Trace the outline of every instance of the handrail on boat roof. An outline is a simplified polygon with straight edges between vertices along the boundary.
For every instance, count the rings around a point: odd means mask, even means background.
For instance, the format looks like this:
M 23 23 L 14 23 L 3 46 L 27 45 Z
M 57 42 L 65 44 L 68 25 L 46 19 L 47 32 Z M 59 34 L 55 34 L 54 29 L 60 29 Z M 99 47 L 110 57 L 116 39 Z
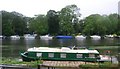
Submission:
M 88 48 L 83 46 L 77 47 L 79 46 L 75 47 L 77 46 L 68 46 L 68 48 L 73 49 L 86 49 Z

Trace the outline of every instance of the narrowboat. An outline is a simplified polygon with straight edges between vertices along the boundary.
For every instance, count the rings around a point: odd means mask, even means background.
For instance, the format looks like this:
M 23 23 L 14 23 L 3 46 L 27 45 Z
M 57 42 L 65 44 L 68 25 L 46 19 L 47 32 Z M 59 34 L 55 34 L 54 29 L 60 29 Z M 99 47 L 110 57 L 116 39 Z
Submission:
M 22 53 L 23 52 L 20 53 L 23 61 L 28 61 L 43 60 L 50 60 L 59 61 L 57 60 L 62 61 L 98 61 L 100 58 L 99 52 L 97 50 L 84 48 L 85 47 L 80 48 L 82 47 L 66 47 L 56 48 L 42 47 L 32 47 L 34 48 L 29 48 L 27 51 Z

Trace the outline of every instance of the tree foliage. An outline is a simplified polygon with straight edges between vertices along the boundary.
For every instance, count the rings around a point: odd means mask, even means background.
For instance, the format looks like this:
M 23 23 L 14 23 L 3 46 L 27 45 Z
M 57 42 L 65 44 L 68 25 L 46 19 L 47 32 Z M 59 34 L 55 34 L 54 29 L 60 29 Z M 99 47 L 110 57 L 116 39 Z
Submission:
M 23 16 L 19 14 L 15 14 L 16 12 L 11 13 L 13 14 L 12 29 L 14 30 L 14 34 L 18 35 L 22 35 L 26 32 L 26 28 L 27 24 L 25 17 L 23 17 Z M 17 16 L 16 17 L 16 15 L 17 15 Z M 20 15 L 20 16 L 19 17 L 19 15 Z
M 59 13 L 53 10 L 49 10 L 47 13 L 47 17 L 48 25 L 48 33 L 51 35 L 57 35 L 59 32 L 59 20 L 58 16 L 60 16 L 57 14 Z
M 47 34 L 54 35 L 69 35 L 81 33 L 82 34 L 90 36 L 91 35 L 98 35 L 102 36 L 111 34 L 115 34 L 120 35 L 120 15 L 116 14 L 116 13 L 108 15 L 92 14 L 87 17 L 83 19 L 80 19 L 81 14 L 79 13 L 80 9 L 75 5 L 74 4 L 72 5 L 68 5 L 65 7 L 61 9 L 62 10 L 57 12 L 54 10 L 49 10 L 47 13 L 47 15 L 43 15 L 41 14 L 34 17 L 26 17 L 23 15 L 17 12 L 13 12 L 1 11 L 2 15 L 2 35 L 8 36 L 15 35 L 24 35 L 26 33 L 37 33 L 39 35 L 43 35 Z
M 25 18 L 22 14 L 15 12 L 11 12 L 1 11 L 2 13 L 2 35 L 10 36 L 11 35 L 15 35 L 13 34 L 18 35 L 23 35 L 25 33 L 26 27 L 26 20 L 23 18 Z
M 64 8 L 60 11 L 59 19 L 60 19 L 60 33 L 64 34 L 64 35 L 70 35 L 72 34 L 75 33 L 75 29 L 74 28 L 75 28 L 74 26 L 76 26 L 75 24 L 78 23 L 78 19 L 77 19 L 77 16 L 76 16 L 77 14 L 75 14 L 76 9 L 78 9 L 78 7 L 76 5 L 69 5 Z M 76 21 L 75 21 L 76 20 Z M 74 26 L 73 26 L 74 25 Z
M 85 26 L 83 32 L 84 34 L 89 35 L 98 35 L 102 36 L 108 34 L 113 34 L 117 32 L 115 31 L 119 28 L 117 28 L 118 22 L 118 15 L 116 14 L 110 14 L 109 16 L 105 15 L 102 16 L 98 14 L 93 14 L 91 15 L 87 17 L 86 16 L 85 22 Z
M 109 17 L 111 26 L 110 25 L 109 32 L 107 33 L 113 34 L 117 32 L 118 19 L 118 14 L 111 14 L 107 17 Z M 112 30 L 111 28 L 112 26 Z
M 120 28 L 119 30 L 120 26 L 120 15 L 118 15 L 118 21 L 117 30 L 117 34 L 120 35 Z
M 48 30 L 48 28 L 47 19 L 45 15 L 40 15 L 36 16 L 36 17 L 31 19 L 29 24 L 29 28 L 31 32 L 36 33 L 39 35 L 47 34 Z

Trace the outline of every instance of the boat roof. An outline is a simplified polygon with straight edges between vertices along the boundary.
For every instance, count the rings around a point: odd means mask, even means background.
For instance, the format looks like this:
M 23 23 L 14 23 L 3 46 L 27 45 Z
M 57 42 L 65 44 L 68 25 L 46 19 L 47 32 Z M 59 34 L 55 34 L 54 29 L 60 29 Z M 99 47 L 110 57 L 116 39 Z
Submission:
M 30 48 L 26 51 L 33 52 L 57 52 L 70 53 L 94 53 L 98 54 L 100 53 L 96 50 L 82 49 L 71 49 L 67 47 L 58 48 L 54 48 L 44 47 L 33 47 L 35 48 Z

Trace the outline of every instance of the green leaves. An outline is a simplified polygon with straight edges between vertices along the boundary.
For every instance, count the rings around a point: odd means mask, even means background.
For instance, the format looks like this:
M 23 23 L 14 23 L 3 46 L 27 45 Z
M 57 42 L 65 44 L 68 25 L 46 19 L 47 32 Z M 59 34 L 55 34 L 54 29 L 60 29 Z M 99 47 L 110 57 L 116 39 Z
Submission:
M 48 32 L 48 28 L 47 19 L 45 15 L 38 15 L 38 16 L 32 19 L 29 24 L 29 28 L 31 32 L 34 32 L 38 34 L 38 35 L 45 34 Z
M 58 16 L 59 16 L 58 12 L 57 12 L 53 10 L 49 10 L 47 13 L 47 17 L 48 27 L 48 33 L 51 35 L 57 35 L 59 32 L 59 20 Z
M 25 33 L 26 29 L 26 20 L 24 18 L 26 17 L 22 16 L 22 14 L 15 12 L 11 12 L 1 11 L 2 13 L 2 35 L 8 36 L 16 34 L 14 35 L 23 35 Z
M 60 23 L 59 21 L 60 27 L 60 33 L 64 35 L 70 35 L 75 33 L 75 25 L 76 27 L 75 22 L 77 25 L 78 21 L 73 21 L 73 18 L 75 20 L 79 20 L 77 19 L 77 15 L 76 17 L 74 13 L 76 9 L 77 8 L 79 8 L 75 5 L 69 5 L 67 6 L 60 11 L 60 16 L 59 14 Z
M 89 35 L 98 35 L 102 36 L 108 34 L 112 34 L 116 33 L 116 31 L 118 23 L 118 15 L 116 14 L 110 14 L 109 16 L 105 15 L 102 16 L 98 14 L 93 14 L 91 15 L 87 17 L 86 16 L 85 22 L 85 26 L 83 32 L 84 34 Z
M 47 34 L 54 35 L 69 35 L 76 34 L 80 33 L 84 35 L 84 34 L 89 36 L 90 35 L 98 35 L 102 36 L 111 34 L 115 34 L 120 35 L 120 15 L 116 14 L 105 15 L 93 14 L 90 15 L 84 19 L 80 20 L 79 18 L 81 15 L 79 11 L 81 10 L 77 7 L 77 6 L 73 4 L 74 5 L 68 5 L 65 7 L 61 9 L 62 10 L 57 12 L 54 10 L 49 10 L 47 13 L 47 15 L 43 15 L 41 14 L 31 18 L 30 17 L 26 17 L 19 13 L 15 12 L 11 12 L 1 11 L 2 13 L 2 35 L 8 36 L 15 35 L 24 35 L 26 33 L 35 33 L 39 35 L 43 35 Z

